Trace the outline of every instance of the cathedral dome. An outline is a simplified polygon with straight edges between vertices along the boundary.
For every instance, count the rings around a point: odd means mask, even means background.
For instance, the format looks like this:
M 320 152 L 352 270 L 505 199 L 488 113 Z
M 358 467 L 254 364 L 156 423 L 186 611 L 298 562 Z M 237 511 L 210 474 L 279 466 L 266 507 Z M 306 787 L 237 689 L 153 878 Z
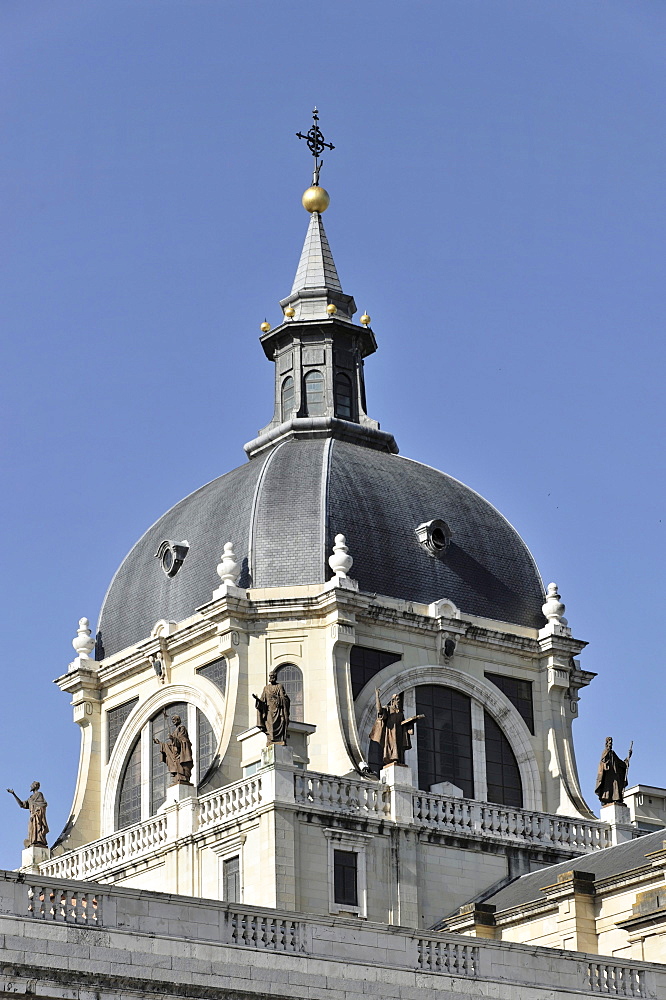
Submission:
M 263 351 L 275 365 L 274 418 L 245 449 L 251 461 L 193 492 L 159 519 L 134 546 L 116 573 L 105 599 L 100 617 L 97 656 L 108 656 L 147 638 L 158 620 L 181 621 L 210 601 L 219 581 L 215 570 L 225 544 L 231 542 L 242 571 L 237 585 L 244 588 L 292 587 L 325 583 L 332 576 L 327 562 L 337 534 L 344 534 L 354 561 L 352 575 L 363 592 L 428 604 L 447 597 L 464 613 L 530 627 L 542 627 L 543 583 L 529 551 L 517 533 L 494 507 L 465 485 L 435 469 L 399 456 L 395 439 L 367 414 L 364 362 L 378 348 L 367 314 L 354 324 L 355 300 L 343 290 L 320 215 L 325 205 L 312 202 L 306 236 L 290 294 L 280 302 L 284 322 L 273 328 L 266 320 L 261 326 Z M 316 159 L 314 184 L 318 185 L 321 165 Z
M 327 562 L 337 533 L 345 534 L 354 563 L 351 573 L 363 591 L 426 604 L 447 597 L 465 613 L 532 627 L 542 627 L 543 586 L 532 556 L 516 531 L 492 505 L 464 484 L 432 468 L 390 452 L 329 436 L 316 439 L 288 437 L 252 460 L 197 490 L 162 516 L 133 547 L 115 575 L 104 602 L 99 623 L 99 640 L 106 657 L 147 637 L 158 619 L 181 621 L 209 602 L 219 581 L 215 570 L 225 542 L 232 541 L 241 570 L 239 586 L 258 588 L 285 587 L 323 583 L 332 577 Z M 415 531 L 420 525 L 439 518 L 446 523 L 452 536 L 443 555 L 430 553 Z M 157 555 L 163 541 L 189 546 L 179 570 L 169 577 Z

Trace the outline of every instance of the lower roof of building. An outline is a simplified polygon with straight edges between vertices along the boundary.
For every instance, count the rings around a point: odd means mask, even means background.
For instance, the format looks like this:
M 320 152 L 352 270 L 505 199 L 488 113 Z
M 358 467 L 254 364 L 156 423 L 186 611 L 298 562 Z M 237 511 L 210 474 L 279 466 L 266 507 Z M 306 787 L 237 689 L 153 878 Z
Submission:
M 542 889 L 557 883 L 558 876 L 568 871 L 577 870 L 593 875 L 597 879 L 606 879 L 650 864 L 649 854 L 661 850 L 666 842 L 666 829 L 661 829 L 652 833 L 603 850 L 593 852 L 582 857 L 565 861 L 519 877 L 492 895 L 484 898 L 483 903 L 494 905 L 498 911 L 508 910 L 544 898 Z

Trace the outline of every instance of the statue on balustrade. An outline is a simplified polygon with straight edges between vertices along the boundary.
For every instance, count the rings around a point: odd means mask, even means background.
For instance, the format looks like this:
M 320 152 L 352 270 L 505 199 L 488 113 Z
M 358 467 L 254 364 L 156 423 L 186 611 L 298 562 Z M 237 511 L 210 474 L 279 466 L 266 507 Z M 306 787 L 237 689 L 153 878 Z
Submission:
M 370 769 L 377 773 L 382 767 L 392 763 L 405 765 L 405 752 L 412 748 L 411 737 L 414 733 L 416 722 L 425 716 L 418 715 L 405 719 L 403 708 L 404 693 L 393 694 L 387 706 L 382 706 L 378 689 L 376 689 L 376 702 L 377 716 L 370 734 L 369 761 Z
M 171 721 L 175 729 L 169 733 L 167 742 L 162 742 L 154 736 L 153 742 L 160 746 L 162 759 L 172 777 L 171 785 L 183 784 L 190 785 L 193 766 L 192 746 L 187 729 L 178 715 L 173 715 Z
M 283 685 L 278 680 L 278 671 L 274 670 L 270 673 L 268 683 L 264 688 L 260 697 L 253 693 L 257 711 L 257 726 L 267 734 L 267 745 L 274 744 L 286 745 L 290 713 L 290 699 Z
M 8 793 L 12 794 L 19 806 L 30 811 L 28 830 L 28 838 L 23 842 L 26 848 L 33 846 L 47 848 L 46 836 L 49 831 L 46 819 L 47 802 L 40 790 L 40 782 L 34 781 L 30 788 L 31 793 L 27 800 L 23 801 L 18 797 L 13 789 L 7 789 Z
M 633 750 L 633 740 L 630 746 L 628 754 L 624 760 L 620 759 L 613 749 L 613 742 L 612 737 L 607 737 L 605 743 L 604 750 L 599 764 L 595 792 L 603 805 L 614 803 L 624 804 L 623 792 L 628 783 L 627 774 Z

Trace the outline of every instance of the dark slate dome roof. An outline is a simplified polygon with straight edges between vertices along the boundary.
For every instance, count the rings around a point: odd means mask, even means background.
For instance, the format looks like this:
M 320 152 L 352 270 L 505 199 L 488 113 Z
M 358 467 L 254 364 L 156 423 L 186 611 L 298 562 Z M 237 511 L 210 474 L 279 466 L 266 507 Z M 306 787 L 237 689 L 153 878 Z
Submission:
M 290 439 L 192 493 L 161 517 L 132 548 L 113 579 L 102 608 L 99 625 L 99 656 L 108 656 L 147 637 L 159 619 L 180 621 L 211 600 L 219 581 L 215 570 L 225 542 L 232 541 L 242 570 L 239 586 L 260 588 L 321 583 L 332 577 L 327 563 L 336 533 L 344 533 L 354 562 L 351 573 L 363 591 L 424 603 L 449 597 L 463 612 L 526 626 L 542 627 L 543 586 L 532 556 L 518 534 L 494 507 L 465 485 L 435 469 L 394 454 L 332 438 L 322 439 Z M 418 524 L 438 517 L 446 521 L 452 532 L 452 541 L 444 559 L 432 558 L 421 546 L 414 531 Z M 162 540 L 188 541 L 190 548 L 179 572 L 168 578 L 155 555 Z

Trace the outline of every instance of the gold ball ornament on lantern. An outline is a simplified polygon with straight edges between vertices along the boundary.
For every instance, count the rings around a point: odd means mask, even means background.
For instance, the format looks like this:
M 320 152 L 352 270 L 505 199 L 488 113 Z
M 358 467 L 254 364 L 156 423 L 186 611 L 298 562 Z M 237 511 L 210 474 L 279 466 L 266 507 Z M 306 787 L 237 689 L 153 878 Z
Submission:
M 284 316 L 288 319 L 292 319 L 295 315 L 295 309 L 290 305 L 284 309 Z
M 260 324 L 260 329 L 262 333 L 266 333 L 269 332 L 271 328 L 271 324 L 264 320 L 264 322 Z
M 329 303 L 326 308 L 326 311 L 329 316 L 334 316 L 337 312 L 337 308 L 333 303 Z
M 371 317 L 366 313 L 368 312 L 364 312 L 364 313 L 360 318 L 360 323 L 365 326 L 367 327 L 370 323 L 371 321 Z
M 304 208 L 311 213 L 322 213 L 327 209 L 330 203 L 330 198 L 328 192 L 323 188 L 319 186 L 310 186 L 304 193 L 302 197 L 302 203 Z

